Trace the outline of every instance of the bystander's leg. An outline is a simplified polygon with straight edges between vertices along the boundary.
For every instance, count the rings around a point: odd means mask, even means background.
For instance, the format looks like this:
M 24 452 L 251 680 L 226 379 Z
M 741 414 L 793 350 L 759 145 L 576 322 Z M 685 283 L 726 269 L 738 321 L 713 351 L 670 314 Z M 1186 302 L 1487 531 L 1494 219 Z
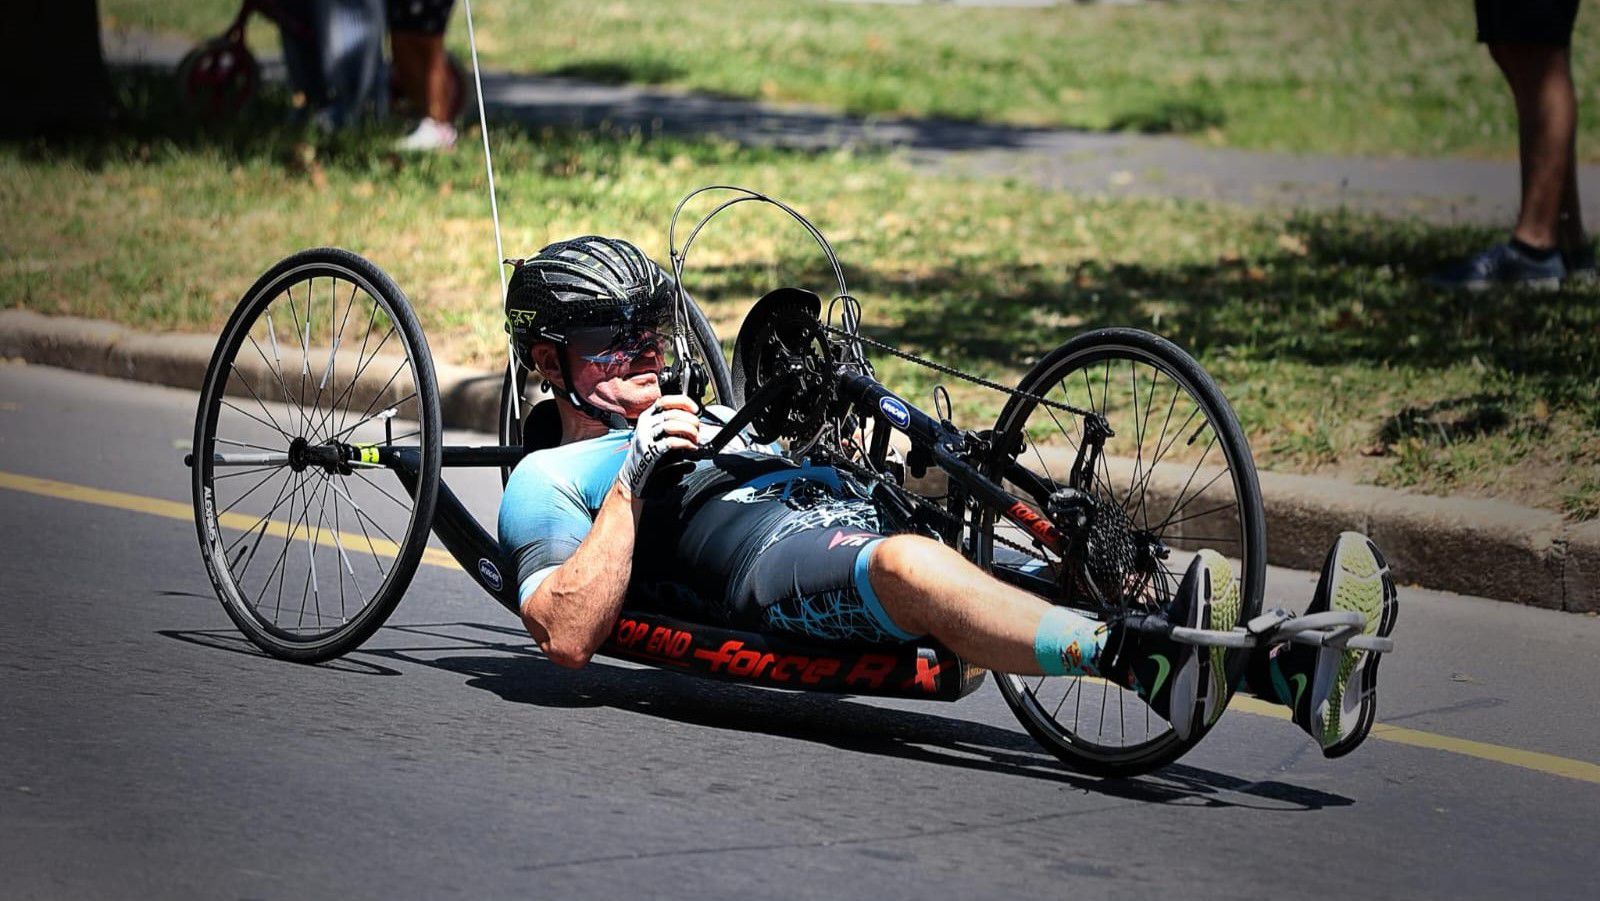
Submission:
M 1532 248 L 1573 250 L 1584 245 L 1587 240 L 1581 217 L 1578 193 L 1575 146 L 1577 107 L 1568 48 L 1536 44 L 1491 44 L 1490 51 L 1512 90 L 1518 117 L 1522 188 L 1522 202 L 1513 237 Z

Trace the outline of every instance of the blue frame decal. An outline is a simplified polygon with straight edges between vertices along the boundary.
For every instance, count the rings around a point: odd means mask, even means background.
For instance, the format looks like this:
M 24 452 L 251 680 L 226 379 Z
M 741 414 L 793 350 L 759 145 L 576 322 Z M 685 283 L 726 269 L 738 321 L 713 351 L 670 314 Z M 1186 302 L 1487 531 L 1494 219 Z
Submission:
M 479 558 L 477 565 L 478 571 L 488 585 L 496 592 L 500 591 L 503 586 L 502 576 L 496 566 L 486 558 Z
M 903 429 L 909 426 L 910 420 L 909 412 L 905 403 L 896 397 L 888 396 L 880 399 L 878 405 L 881 412 L 896 426 Z

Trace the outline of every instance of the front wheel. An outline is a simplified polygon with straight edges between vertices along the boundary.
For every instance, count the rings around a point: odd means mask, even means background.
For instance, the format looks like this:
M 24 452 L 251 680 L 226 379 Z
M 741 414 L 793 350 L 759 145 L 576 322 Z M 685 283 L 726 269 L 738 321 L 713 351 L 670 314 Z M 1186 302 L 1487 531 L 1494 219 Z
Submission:
M 988 516 L 979 518 L 972 554 L 982 567 L 1017 567 L 1050 575 L 1047 600 L 1095 619 L 1108 620 L 1130 610 L 1164 613 L 1191 558 L 1200 548 L 1211 548 L 1230 560 L 1240 601 L 1239 623 L 1259 614 L 1265 580 L 1265 525 L 1259 487 L 1249 448 L 1231 407 L 1199 364 L 1173 342 L 1135 329 L 1104 329 L 1080 335 L 1039 360 L 1017 386 L 1026 396 L 1012 396 L 996 423 L 985 475 L 999 482 L 1010 472 L 1009 489 L 1042 511 L 1050 493 L 1064 486 L 1085 437 L 1085 419 L 1040 402 L 1039 398 L 1101 414 L 1112 431 L 1090 481 L 1092 525 L 1084 546 L 1090 559 L 1066 562 L 1022 530 Z M 1204 725 L 1183 741 L 1131 691 L 1093 677 L 1026 677 L 998 674 L 997 682 L 1005 700 L 1031 735 L 1073 768 L 1099 775 L 1130 776 L 1156 769 L 1178 758 L 1205 735 Z M 1229 692 L 1243 678 L 1249 651 L 1216 651 L 1213 660 Z M 1083 590 L 1090 578 L 1096 590 Z
M 193 443 L 193 499 L 198 534 L 208 574 L 227 614 L 252 642 L 272 656 L 303 662 L 326 661 L 356 647 L 382 625 L 403 595 L 426 549 L 440 476 L 442 427 L 435 376 L 425 338 L 404 294 L 380 269 L 353 253 L 324 247 L 294 254 L 273 267 L 248 290 L 222 332 L 201 389 Z

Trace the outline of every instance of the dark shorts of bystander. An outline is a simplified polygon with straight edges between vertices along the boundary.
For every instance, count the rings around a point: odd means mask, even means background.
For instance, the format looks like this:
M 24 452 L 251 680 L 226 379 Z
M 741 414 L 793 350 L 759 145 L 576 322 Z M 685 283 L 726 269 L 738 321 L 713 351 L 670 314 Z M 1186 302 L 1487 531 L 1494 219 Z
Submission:
M 1570 45 L 1580 0 L 1475 0 L 1478 42 L 1486 44 L 1511 44 L 1518 43 L 1565 47 Z
M 388 26 L 392 31 L 437 36 L 444 34 L 455 0 L 386 0 Z

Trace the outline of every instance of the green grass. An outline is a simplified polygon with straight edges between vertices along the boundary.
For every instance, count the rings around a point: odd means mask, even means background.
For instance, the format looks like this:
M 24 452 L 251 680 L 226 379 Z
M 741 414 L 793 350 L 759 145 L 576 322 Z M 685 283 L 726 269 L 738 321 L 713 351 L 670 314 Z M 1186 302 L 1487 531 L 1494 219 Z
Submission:
M 1264 467 L 1336 475 L 1430 492 L 1502 497 L 1592 519 L 1600 510 L 1600 292 L 1469 297 L 1437 296 L 1419 288 L 1416 278 L 1442 259 L 1480 246 L 1489 234 L 1337 215 L 1304 216 L 1286 222 L 1227 207 L 1181 202 L 1087 200 L 1008 182 L 929 178 L 883 156 L 746 149 L 726 143 L 601 132 L 521 132 L 496 126 L 496 158 L 508 256 L 526 254 L 549 241 L 588 231 L 628 236 L 661 259 L 672 203 L 693 188 L 714 181 L 748 184 L 790 200 L 816 220 L 839 250 L 873 336 L 975 373 L 1013 383 L 1033 360 L 1080 329 L 1135 324 L 1169 336 L 1195 352 L 1231 398 Z M 257 273 L 295 249 L 330 243 L 364 253 L 396 277 L 416 304 L 437 358 L 470 364 L 493 364 L 504 351 L 481 158 L 473 152 L 403 159 L 384 150 L 393 132 L 357 133 L 317 147 L 283 126 L 282 97 L 223 131 L 184 124 L 163 80 L 122 81 L 130 117 L 123 133 L 94 141 L 0 144 L 0 306 L 110 319 L 149 329 L 214 332 Z M 726 339 L 757 296 L 780 284 L 799 283 L 827 292 L 826 268 L 802 231 L 773 212 L 743 206 L 706 231 L 690 259 L 690 285 Z M 927 403 L 936 374 L 884 359 L 879 374 L 913 401 Z M 982 428 L 999 406 L 987 392 L 952 383 L 958 421 Z
M 815 0 L 607 0 L 544 0 L 533 6 L 508 0 L 480 0 L 475 9 L 484 64 L 523 72 L 565 74 L 605 81 L 649 83 L 778 101 L 810 102 L 855 113 L 933 116 L 1023 124 L 1195 134 L 1207 142 L 1287 151 L 1429 156 L 1444 154 L 1507 156 L 1515 153 L 1515 122 L 1508 91 L 1483 48 L 1475 44 L 1472 5 L 1464 0 L 1200 0 L 1121 7 L 1068 6 L 1040 9 L 986 9 L 935 4 L 904 6 L 842 4 Z M 111 23 L 205 35 L 220 31 L 237 7 L 235 0 L 102 0 L 101 9 Z M 1585 10 L 1574 38 L 1576 79 L 1583 108 L 1580 155 L 1600 161 L 1600 18 Z M 450 41 L 464 53 L 464 19 L 459 3 Z

